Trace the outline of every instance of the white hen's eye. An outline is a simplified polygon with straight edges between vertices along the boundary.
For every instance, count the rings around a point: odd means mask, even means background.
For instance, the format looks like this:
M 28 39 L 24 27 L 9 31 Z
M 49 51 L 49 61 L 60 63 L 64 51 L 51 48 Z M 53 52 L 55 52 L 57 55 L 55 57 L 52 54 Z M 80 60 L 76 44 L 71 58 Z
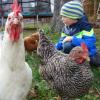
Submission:
M 11 20 L 11 17 L 8 17 L 8 20 Z
M 23 21 L 23 18 L 20 18 L 20 21 Z

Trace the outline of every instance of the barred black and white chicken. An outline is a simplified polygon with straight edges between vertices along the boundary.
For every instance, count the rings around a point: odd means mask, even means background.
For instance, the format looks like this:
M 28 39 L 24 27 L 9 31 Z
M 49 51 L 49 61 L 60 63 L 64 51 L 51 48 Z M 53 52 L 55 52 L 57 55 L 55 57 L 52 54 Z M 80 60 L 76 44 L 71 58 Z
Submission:
M 40 65 L 39 69 L 41 74 L 44 79 L 50 86 L 51 87 L 60 95 L 61 99 L 62 100 L 68 100 L 72 98 L 77 98 L 75 97 L 86 95 L 84 94 L 88 93 L 89 89 L 91 86 L 93 79 L 93 74 L 90 67 L 89 63 L 86 59 L 88 58 L 88 51 L 85 44 L 83 42 L 82 47 L 78 46 L 72 49 L 70 53 L 69 54 L 65 54 L 55 49 L 54 45 L 51 43 L 45 35 L 43 31 L 39 31 L 39 42 L 37 50 L 37 54 L 42 58 L 40 59 L 44 62 Z

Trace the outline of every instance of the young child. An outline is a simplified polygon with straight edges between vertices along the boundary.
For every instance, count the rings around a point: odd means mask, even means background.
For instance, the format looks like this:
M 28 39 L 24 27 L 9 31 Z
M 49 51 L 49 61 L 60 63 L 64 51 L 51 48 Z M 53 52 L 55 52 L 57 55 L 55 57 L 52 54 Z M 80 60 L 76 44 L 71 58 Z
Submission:
M 60 13 L 61 17 L 62 15 L 62 20 L 65 25 L 62 30 L 61 37 L 55 47 L 59 50 L 63 51 L 65 53 L 69 53 L 72 48 L 76 46 L 81 46 L 79 45 L 83 42 L 87 45 L 89 52 L 90 60 L 90 64 L 93 65 L 100 66 L 100 61 L 96 61 L 98 60 L 97 57 L 98 56 L 97 53 L 97 49 L 95 44 L 96 40 L 96 37 L 95 37 L 92 25 L 88 22 L 87 18 L 84 13 L 84 11 L 82 5 L 79 1 L 72 1 L 65 3 L 62 7 Z

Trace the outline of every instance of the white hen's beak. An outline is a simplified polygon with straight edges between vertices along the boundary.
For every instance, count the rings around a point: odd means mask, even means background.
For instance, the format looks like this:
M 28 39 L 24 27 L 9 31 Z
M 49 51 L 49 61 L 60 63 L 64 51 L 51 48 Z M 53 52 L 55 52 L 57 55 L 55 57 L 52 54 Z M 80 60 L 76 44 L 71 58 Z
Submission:
M 18 18 L 14 18 L 13 24 L 14 23 L 15 24 L 19 24 L 19 22 Z

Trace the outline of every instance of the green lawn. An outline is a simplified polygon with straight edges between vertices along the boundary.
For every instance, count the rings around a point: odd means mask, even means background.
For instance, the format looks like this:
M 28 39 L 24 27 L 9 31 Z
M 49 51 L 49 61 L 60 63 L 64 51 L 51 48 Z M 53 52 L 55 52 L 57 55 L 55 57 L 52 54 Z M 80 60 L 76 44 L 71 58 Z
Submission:
M 27 100 L 55 100 L 54 97 L 58 95 L 54 93 L 55 92 L 51 90 L 44 80 L 43 80 L 38 71 L 40 62 L 40 58 L 38 57 L 36 53 L 32 53 L 34 54 L 27 54 L 26 56 L 26 60 L 29 64 L 32 69 L 33 73 L 33 82 L 32 87 L 36 92 L 37 96 L 35 97 L 34 97 L 30 95 L 27 97 Z M 93 85 L 89 93 L 90 94 L 88 94 L 85 96 L 79 99 L 82 100 L 100 100 L 100 69 L 94 68 L 93 69 L 94 75 L 95 77 Z M 47 34 L 50 39 L 54 42 L 56 42 L 59 36 L 60 35 L 56 33 L 52 34 L 49 33 Z M 97 46 L 99 50 L 100 48 L 100 29 L 95 29 L 95 31 L 97 39 Z M 34 32 L 32 31 L 24 31 L 24 36 L 30 35 L 30 34 Z M 47 31 L 48 33 L 48 30 Z

